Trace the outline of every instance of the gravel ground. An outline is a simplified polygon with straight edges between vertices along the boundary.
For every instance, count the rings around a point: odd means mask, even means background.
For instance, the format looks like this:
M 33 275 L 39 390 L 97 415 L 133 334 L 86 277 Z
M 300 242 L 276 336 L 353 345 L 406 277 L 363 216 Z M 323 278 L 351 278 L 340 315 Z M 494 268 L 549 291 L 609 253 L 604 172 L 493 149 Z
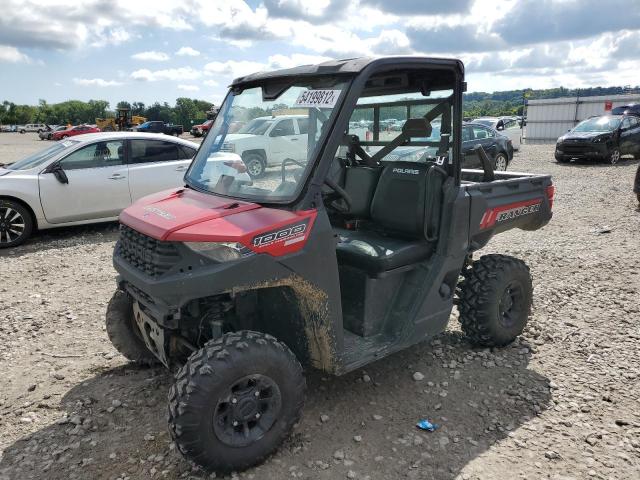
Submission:
M 637 162 L 629 159 L 618 165 L 555 165 L 551 146 L 523 146 L 511 170 L 552 173 L 557 187 L 554 219 L 538 232 L 511 231 L 494 238 L 484 253 L 497 252 L 519 256 L 531 266 L 535 288 L 534 310 L 526 333 L 511 347 L 491 351 L 470 348 L 452 317 L 449 331 L 434 339 L 337 379 L 310 371 L 304 418 L 285 445 L 263 465 L 236 476 L 240 478 L 365 479 L 427 478 L 432 479 L 638 479 L 640 470 L 640 273 L 638 267 L 640 216 L 630 189 Z M 115 289 L 110 258 L 116 236 L 115 224 L 52 231 L 36 236 L 28 245 L 0 253 L 0 370 L 4 373 L 0 398 L 0 479 L 86 479 L 209 478 L 180 458 L 170 441 L 165 424 L 165 400 L 172 376 L 163 369 L 140 369 L 127 364 L 108 342 L 103 323 L 106 304 Z M 413 425 L 423 417 L 441 425 L 435 433 L 418 432 Z M 7 147 L 0 133 L 0 153 L 16 154 L 17 147 Z

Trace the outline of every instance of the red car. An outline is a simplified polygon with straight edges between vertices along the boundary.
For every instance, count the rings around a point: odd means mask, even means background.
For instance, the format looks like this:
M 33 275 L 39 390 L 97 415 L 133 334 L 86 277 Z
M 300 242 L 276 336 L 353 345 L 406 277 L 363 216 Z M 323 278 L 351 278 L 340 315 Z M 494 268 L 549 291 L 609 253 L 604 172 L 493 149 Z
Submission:
M 213 120 L 208 120 L 203 123 L 199 125 L 194 125 L 191 130 L 190 132 L 192 136 L 196 137 L 200 137 L 206 135 L 208 132 L 210 128 L 213 123 Z
M 81 125 L 79 126 L 75 126 L 65 130 L 54 132 L 52 136 L 52 140 L 58 140 L 73 136 L 89 133 L 97 133 L 101 131 L 99 128 L 87 125 Z

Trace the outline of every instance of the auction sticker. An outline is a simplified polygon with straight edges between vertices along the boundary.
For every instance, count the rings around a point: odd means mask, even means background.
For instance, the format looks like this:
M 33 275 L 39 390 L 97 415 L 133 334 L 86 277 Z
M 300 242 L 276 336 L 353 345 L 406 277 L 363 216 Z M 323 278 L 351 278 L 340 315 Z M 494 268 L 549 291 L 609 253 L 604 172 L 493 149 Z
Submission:
M 339 97 L 341 90 L 308 90 L 301 93 L 293 106 L 300 107 L 309 107 L 330 108 L 334 107 Z

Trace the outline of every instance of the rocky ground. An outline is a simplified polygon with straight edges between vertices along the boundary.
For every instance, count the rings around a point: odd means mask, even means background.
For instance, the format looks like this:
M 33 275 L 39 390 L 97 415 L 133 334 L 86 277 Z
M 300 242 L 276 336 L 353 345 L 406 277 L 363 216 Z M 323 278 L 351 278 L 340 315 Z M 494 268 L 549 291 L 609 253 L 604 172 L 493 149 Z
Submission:
M 629 159 L 618 165 L 555 165 L 552 146 L 524 146 L 510 169 L 552 173 L 557 186 L 555 215 L 550 225 L 537 232 L 512 231 L 494 238 L 484 253 L 497 252 L 520 256 L 532 267 L 536 302 L 527 332 L 513 346 L 492 351 L 470 348 L 452 317 L 449 330 L 439 337 L 337 379 L 309 371 L 307 401 L 303 419 L 285 445 L 264 465 L 240 474 L 236 478 L 367 479 L 427 478 L 432 479 L 640 479 L 640 215 L 630 189 L 637 162 Z M 105 307 L 115 287 L 110 258 L 117 232 L 114 224 L 45 232 L 22 247 L 0 253 L 0 369 L 3 378 L 0 393 L 0 479 L 141 479 L 210 478 L 181 459 L 171 442 L 165 424 L 166 394 L 173 377 L 164 370 L 132 367 L 111 347 L 103 327 Z M 417 431 L 414 423 L 425 417 L 441 426 L 433 433 Z

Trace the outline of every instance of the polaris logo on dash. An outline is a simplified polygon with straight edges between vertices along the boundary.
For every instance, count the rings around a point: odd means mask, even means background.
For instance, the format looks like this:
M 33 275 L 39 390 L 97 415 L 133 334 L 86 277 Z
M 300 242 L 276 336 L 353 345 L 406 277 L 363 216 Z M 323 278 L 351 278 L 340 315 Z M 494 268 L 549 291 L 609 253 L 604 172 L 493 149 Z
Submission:
M 392 172 L 394 173 L 403 174 L 408 174 L 417 175 L 421 172 L 420 171 L 416 169 L 402 168 L 393 168 Z

